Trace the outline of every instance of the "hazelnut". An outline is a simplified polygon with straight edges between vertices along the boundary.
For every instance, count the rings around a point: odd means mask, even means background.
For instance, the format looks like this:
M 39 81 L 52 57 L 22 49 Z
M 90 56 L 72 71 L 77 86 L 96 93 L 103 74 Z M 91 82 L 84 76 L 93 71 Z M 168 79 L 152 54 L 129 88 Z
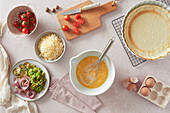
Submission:
M 59 6 L 57 4 L 56 7 L 57 11 L 59 8 Z
M 50 10 L 48 7 L 44 10 L 47 12 L 51 11 Z
M 56 12 L 55 8 L 53 8 L 52 11 L 54 14 Z

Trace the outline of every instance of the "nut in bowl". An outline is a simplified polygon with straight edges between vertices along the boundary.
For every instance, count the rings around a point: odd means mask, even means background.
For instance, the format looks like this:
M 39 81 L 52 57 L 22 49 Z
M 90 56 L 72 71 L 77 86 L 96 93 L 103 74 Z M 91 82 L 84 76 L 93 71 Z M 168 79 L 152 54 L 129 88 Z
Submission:
M 28 36 L 32 34 L 36 29 L 38 24 L 38 20 L 35 13 L 35 9 L 34 12 L 29 6 L 31 4 L 26 5 L 28 6 L 25 5 L 21 5 L 16 7 L 12 9 L 8 15 L 7 20 L 7 24 L 9 31 L 9 33 L 11 33 L 16 36 Z
M 55 62 L 59 60 L 64 54 L 66 49 L 66 46 L 64 38 L 59 35 L 56 32 L 50 31 L 42 33 L 38 36 L 35 42 L 35 46 L 34 47 L 36 54 L 42 61 L 47 62 Z
M 115 68 L 113 63 L 110 58 L 106 55 L 103 59 L 100 67 L 98 76 L 95 82 L 91 84 L 86 84 L 84 81 L 83 77 L 81 73 L 83 73 L 83 69 L 84 71 L 86 66 L 88 67 L 88 65 L 93 63 L 97 60 L 101 53 L 102 52 L 100 52 L 96 50 L 88 50 L 86 51 L 85 51 L 76 56 L 71 58 L 69 63 L 70 67 L 70 71 L 69 74 L 71 82 L 75 89 L 81 93 L 85 94 L 86 95 L 98 95 L 103 93 L 108 90 L 111 86 L 115 78 Z

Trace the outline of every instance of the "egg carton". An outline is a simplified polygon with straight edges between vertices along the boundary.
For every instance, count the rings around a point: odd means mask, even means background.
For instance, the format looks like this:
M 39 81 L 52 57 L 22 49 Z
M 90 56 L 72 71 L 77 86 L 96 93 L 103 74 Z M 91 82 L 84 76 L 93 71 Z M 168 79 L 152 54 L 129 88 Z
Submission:
M 145 77 L 145 78 L 140 88 L 137 93 L 137 94 L 146 99 L 162 108 L 165 108 L 167 105 L 170 99 L 170 86 L 169 86 L 163 82 L 153 76 L 149 74 Z M 146 83 L 145 83 L 148 78 L 153 78 L 155 81 L 156 82 L 152 88 L 146 86 Z M 145 96 L 141 94 L 141 89 L 144 87 L 146 87 L 150 89 L 150 92 L 148 96 Z

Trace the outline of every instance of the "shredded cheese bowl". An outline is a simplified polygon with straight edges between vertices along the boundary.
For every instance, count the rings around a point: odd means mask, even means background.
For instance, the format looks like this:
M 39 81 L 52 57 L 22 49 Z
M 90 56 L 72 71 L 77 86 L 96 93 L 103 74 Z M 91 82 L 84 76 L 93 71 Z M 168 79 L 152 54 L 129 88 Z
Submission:
M 48 62 L 55 62 L 57 61 L 62 57 L 65 52 L 66 47 L 64 38 L 57 34 L 57 33 L 49 31 L 50 32 L 45 32 L 39 35 L 37 39 L 36 40 L 35 45 L 34 49 L 35 48 L 36 55 L 43 61 Z

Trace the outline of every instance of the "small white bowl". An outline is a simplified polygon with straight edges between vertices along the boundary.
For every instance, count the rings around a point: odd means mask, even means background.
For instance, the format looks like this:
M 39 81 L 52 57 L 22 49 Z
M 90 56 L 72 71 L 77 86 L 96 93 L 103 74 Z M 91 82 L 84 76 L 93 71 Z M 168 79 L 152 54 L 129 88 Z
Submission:
M 45 62 L 52 63 L 57 61 L 61 59 L 64 54 L 66 50 L 66 44 L 64 38 L 55 32 L 53 31 L 47 31 L 42 33 L 41 33 L 37 38 L 35 42 L 34 47 L 35 52 L 39 59 Z M 64 46 L 64 49 L 61 55 L 57 58 L 53 60 L 47 60 L 40 56 L 40 53 L 38 49 L 38 44 L 42 37 L 47 36 L 49 34 L 57 34 L 55 35 L 59 36 L 60 40 L 61 39 Z
M 75 89 L 81 93 L 86 95 L 90 95 L 92 96 L 101 94 L 108 90 L 111 86 L 115 78 L 115 68 L 113 63 L 110 58 L 106 55 L 105 56 L 103 59 L 106 64 L 108 68 L 108 77 L 106 81 L 105 81 L 103 85 L 97 88 L 92 88 L 94 89 L 87 88 L 81 85 L 78 80 L 76 76 L 76 70 L 77 66 L 81 60 L 88 56 L 100 56 L 101 52 L 100 52 L 96 50 L 89 50 L 85 51 L 76 56 L 71 58 L 69 63 L 70 67 L 69 74 L 71 82 Z

